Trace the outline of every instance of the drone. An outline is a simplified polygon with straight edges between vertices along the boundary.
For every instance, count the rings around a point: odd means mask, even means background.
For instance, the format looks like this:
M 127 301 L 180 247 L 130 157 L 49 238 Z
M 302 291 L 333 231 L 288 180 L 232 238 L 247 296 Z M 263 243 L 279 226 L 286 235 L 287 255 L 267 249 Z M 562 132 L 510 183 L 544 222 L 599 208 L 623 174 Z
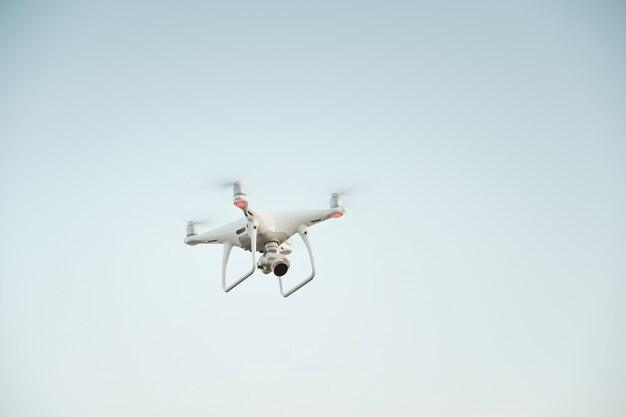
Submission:
M 339 193 L 331 194 L 329 209 L 282 211 L 267 211 L 250 207 L 245 188 L 239 180 L 233 183 L 233 204 L 243 212 L 243 218 L 201 234 L 197 234 L 197 224 L 191 220 L 187 223 L 185 243 L 192 246 L 200 244 L 223 244 L 222 279 L 222 288 L 227 293 L 248 278 L 259 268 L 265 275 L 272 272 L 277 276 L 281 295 L 286 298 L 311 281 L 316 273 L 313 255 L 308 235 L 308 227 L 328 220 L 342 217 L 345 212 Z M 309 276 L 290 289 L 284 290 L 283 276 L 288 272 L 290 265 L 287 255 L 291 254 L 292 247 L 288 240 L 297 233 L 301 237 L 307 249 L 310 260 L 311 271 Z M 227 284 L 227 267 L 231 251 L 234 245 L 250 252 L 252 260 L 251 269 L 232 283 Z M 263 254 L 256 262 L 256 251 Z

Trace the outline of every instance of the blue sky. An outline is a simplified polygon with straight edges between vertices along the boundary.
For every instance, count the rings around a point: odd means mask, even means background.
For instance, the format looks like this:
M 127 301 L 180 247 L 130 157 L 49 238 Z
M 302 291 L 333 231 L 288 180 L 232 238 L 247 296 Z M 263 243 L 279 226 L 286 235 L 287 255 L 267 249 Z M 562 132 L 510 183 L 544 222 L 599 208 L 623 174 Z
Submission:
M 624 305 L 626 230 L 626 94 L 625 7 L 619 2 L 279 2 L 4 2 L 0 6 L 0 389 L 0 414 L 10 416 L 311 416 L 378 415 L 558 417 L 623 416 L 626 411 L 626 309 Z M 318 272 L 317 279 L 287 300 L 279 296 L 276 278 L 258 273 L 227 295 L 221 291 L 219 246 L 186 247 L 182 242 L 188 218 L 205 218 L 215 225 L 238 218 L 228 191 L 210 187 L 228 178 L 245 180 L 252 205 L 269 208 L 325 208 L 330 192 L 354 186 L 355 193 L 344 200 L 347 216 L 310 228 Z M 306 272 L 306 258 L 296 242 L 288 280 Z

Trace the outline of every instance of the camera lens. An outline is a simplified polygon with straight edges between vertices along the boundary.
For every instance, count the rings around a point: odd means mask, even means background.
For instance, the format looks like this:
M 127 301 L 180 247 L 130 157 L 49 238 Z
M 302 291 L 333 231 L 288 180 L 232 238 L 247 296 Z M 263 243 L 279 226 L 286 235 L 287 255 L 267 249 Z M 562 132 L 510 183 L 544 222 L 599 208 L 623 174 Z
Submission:
M 282 276 L 286 274 L 289 268 L 287 264 L 283 263 L 277 263 L 279 264 L 275 265 L 273 271 L 276 276 Z

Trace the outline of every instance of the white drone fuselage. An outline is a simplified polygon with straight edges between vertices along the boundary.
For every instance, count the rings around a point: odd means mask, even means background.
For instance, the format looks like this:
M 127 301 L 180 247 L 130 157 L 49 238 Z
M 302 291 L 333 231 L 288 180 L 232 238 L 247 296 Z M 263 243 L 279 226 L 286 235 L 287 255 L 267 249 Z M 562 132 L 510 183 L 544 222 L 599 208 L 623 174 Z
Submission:
M 245 217 L 204 233 L 188 236 L 184 241 L 189 245 L 217 243 L 222 244 L 228 242 L 233 246 L 239 247 L 247 251 L 251 251 L 251 243 L 249 223 L 257 226 L 256 235 L 256 247 L 259 252 L 263 252 L 266 242 L 277 242 L 279 246 L 284 243 L 302 228 L 306 228 L 329 219 L 335 213 L 341 212 L 338 208 L 330 209 L 282 211 L 275 211 L 252 209 L 245 207 Z
M 208 244 L 222 244 L 224 248 L 222 271 L 222 286 L 226 293 L 253 274 L 258 267 L 266 274 L 272 271 L 278 278 L 281 293 L 285 298 L 312 280 L 315 275 L 315 265 L 307 230 L 311 226 L 332 218 L 341 217 L 345 212 L 339 194 L 331 194 L 330 209 L 279 211 L 261 210 L 249 207 L 246 193 L 242 184 L 237 182 L 233 186 L 234 205 L 242 210 L 244 217 L 228 224 L 200 234 L 196 233 L 196 225 L 192 222 L 188 222 L 185 243 L 189 245 Z M 311 273 L 307 278 L 289 290 L 284 291 L 282 278 L 287 272 L 289 268 L 289 262 L 285 256 L 291 254 L 291 246 L 287 241 L 297 233 L 303 240 L 308 252 L 311 264 Z M 232 284 L 227 285 L 226 274 L 228 261 L 233 247 L 238 247 L 251 252 L 252 258 L 251 269 Z M 257 265 L 256 258 L 256 251 L 263 253 Z

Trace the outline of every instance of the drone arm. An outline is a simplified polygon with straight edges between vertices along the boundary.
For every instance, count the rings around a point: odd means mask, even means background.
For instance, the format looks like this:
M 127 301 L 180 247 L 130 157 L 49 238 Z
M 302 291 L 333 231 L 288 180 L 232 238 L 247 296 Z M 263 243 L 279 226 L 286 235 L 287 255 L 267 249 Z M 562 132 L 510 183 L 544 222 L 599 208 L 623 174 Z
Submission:
M 225 241 L 224 244 L 223 263 L 222 268 L 222 284 L 224 292 L 228 292 L 234 288 L 254 273 L 256 269 L 256 262 L 255 255 L 256 257 L 257 229 L 257 225 L 253 222 L 249 222 L 249 227 L 251 243 L 251 249 L 252 263 L 251 270 L 245 274 L 233 283 L 229 285 L 226 284 L 226 276 L 228 260 L 233 246 L 230 241 Z
M 285 292 L 283 287 L 282 276 L 278 277 L 279 281 L 279 286 L 281 293 L 283 297 L 287 297 L 295 292 L 311 281 L 314 277 L 316 272 L 315 269 L 314 259 L 312 251 L 310 242 L 308 237 L 308 233 L 305 226 L 301 226 L 298 228 L 298 232 L 305 244 L 310 258 L 311 266 L 311 273 L 308 277 L 298 284 L 289 290 Z

